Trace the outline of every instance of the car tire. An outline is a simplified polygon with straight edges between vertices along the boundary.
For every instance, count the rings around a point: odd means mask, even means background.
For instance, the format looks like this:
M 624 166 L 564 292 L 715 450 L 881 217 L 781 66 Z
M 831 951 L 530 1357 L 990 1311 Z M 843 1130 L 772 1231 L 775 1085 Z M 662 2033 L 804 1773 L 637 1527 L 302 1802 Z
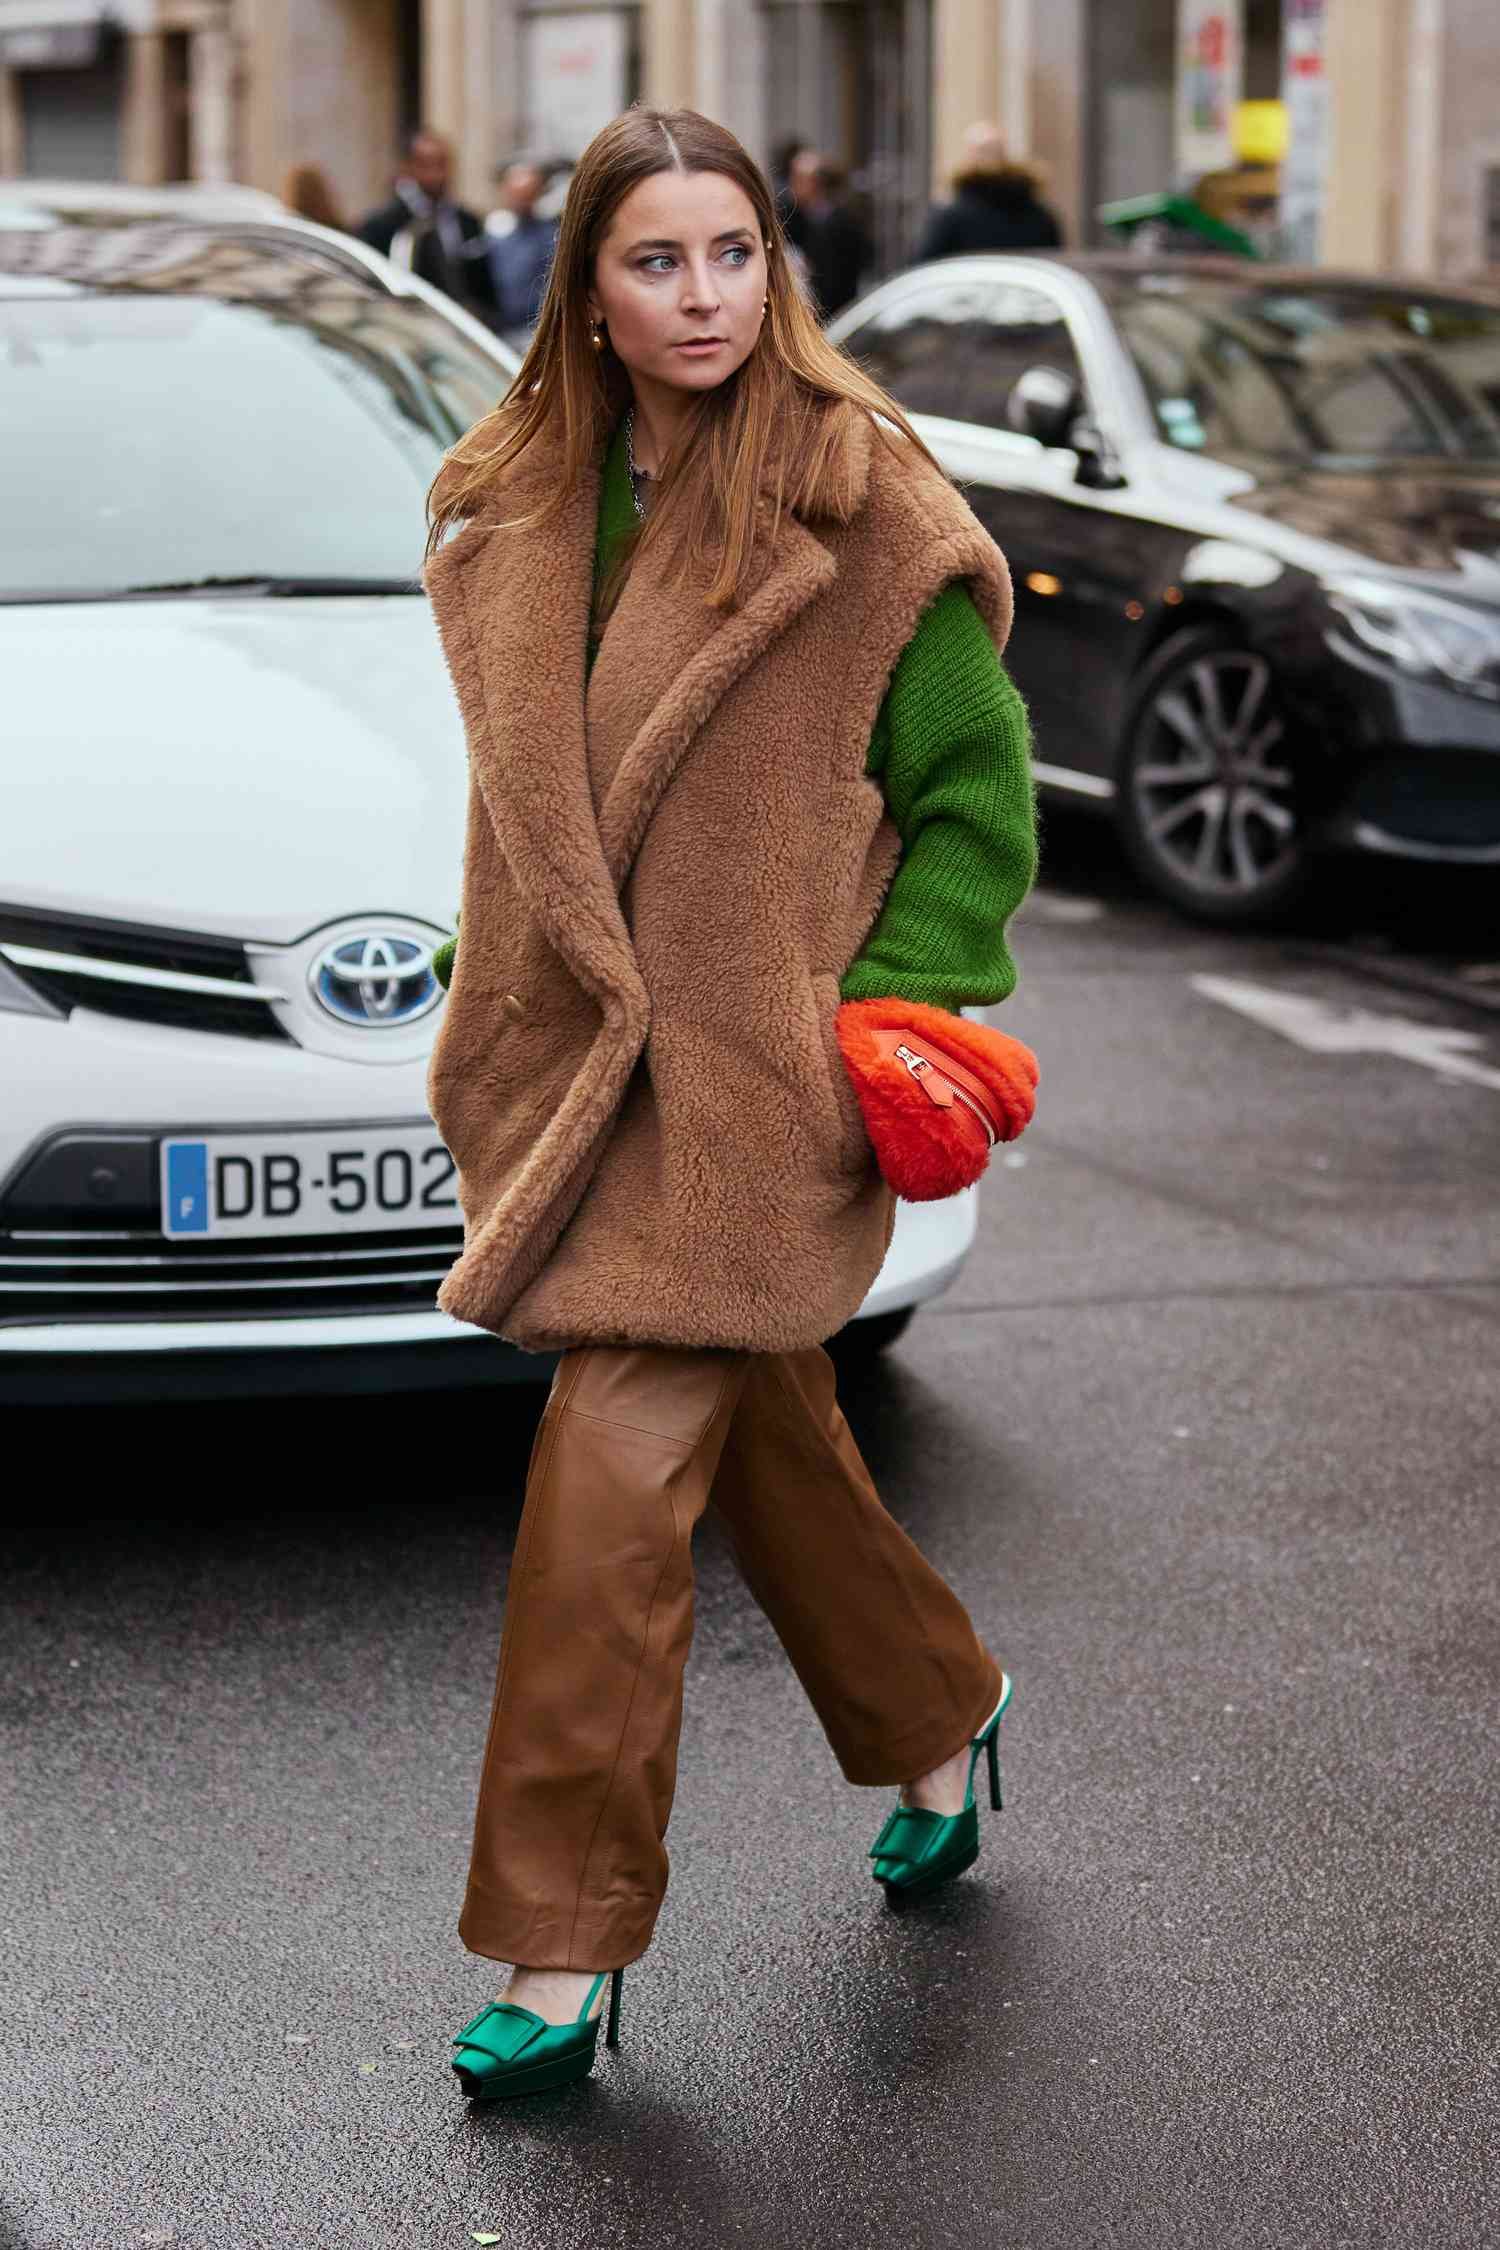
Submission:
M 1116 814 L 1122 840 L 1135 869 L 1151 888 L 1188 916 L 1224 927 L 1246 927 L 1277 920 L 1302 896 L 1312 867 L 1288 729 L 1270 662 L 1223 627 L 1199 626 L 1176 634 L 1151 657 L 1134 688 L 1126 718 L 1117 775 Z

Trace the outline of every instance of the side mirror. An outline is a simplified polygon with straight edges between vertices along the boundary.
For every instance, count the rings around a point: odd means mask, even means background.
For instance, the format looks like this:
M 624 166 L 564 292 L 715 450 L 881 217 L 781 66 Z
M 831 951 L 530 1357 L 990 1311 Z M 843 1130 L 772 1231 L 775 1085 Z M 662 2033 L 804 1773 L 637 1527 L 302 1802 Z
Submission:
M 1082 409 L 1082 394 L 1076 379 L 1048 366 L 1036 366 L 1021 373 L 1011 388 L 1006 404 L 1006 420 L 1010 429 L 1053 449 L 1071 444 L 1073 426 Z
M 1078 455 L 1077 481 L 1081 484 L 1096 489 L 1117 489 L 1126 483 L 1115 455 L 1100 429 L 1094 423 L 1080 418 L 1072 425 L 1066 442 Z

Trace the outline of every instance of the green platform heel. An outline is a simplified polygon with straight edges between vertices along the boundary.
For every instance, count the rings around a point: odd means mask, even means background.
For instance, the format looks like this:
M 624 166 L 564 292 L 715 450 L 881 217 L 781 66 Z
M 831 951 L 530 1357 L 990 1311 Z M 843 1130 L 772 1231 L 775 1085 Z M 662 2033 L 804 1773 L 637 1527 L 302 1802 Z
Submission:
M 591 2014 L 606 1977 L 611 1980 L 606 2045 L 617 2047 L 622 1969 L 598 1972 L 573 2023 L 555 2025 L 516 2003 L 490 2002 L 453 2039 L 457 2053 L 452 2064 L 464 2096 L 475 2099 L 492 2099 L 545 2090 L 588 2075 L 595 2059 L 602 2012 Z
M 883 1884 L 889 1904 L 896 1906 L 936 1889 L 972 1865 L 979 1853 L 979 1825 L 974 1793 L 974 1774 L 981 1748 L 987 1753 L 991 1804 L 996 1811 L 1003 1807 L 997 1742 L 1000 1722 L 1011 1698 L 1012 1682 L 1002 1671 L 1002 1692 L 997 1708 L 972 1740 L 964 1807 L 952 1817 L 897 1802 L 870 1848 L 874 1878 Z

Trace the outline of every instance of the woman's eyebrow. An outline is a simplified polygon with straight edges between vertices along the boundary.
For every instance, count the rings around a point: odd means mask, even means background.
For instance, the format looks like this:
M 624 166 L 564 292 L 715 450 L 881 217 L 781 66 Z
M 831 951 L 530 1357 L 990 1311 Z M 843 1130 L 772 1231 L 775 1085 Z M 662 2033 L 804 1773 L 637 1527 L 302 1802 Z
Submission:
M 631 245 L 624 255 L 630 256 L 644 250 L 680 250 L 684 245 L 678 240 L 667 237 L 639 241 Z M 738 227 L 724 232 L 712 238 L 713 245 L 735 239 L 750 240 L 752 231 L 748 228 Z

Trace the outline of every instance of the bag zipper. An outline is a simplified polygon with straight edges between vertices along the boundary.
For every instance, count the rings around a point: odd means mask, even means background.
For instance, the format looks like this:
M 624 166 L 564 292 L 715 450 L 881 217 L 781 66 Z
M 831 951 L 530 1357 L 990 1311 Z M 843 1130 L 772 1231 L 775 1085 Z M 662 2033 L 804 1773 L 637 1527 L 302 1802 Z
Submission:
M 933 1103 L 940 1108 L 950 1107 L 955 1099 L 964 1103 L 980 1123 L 986 1135 L 987 1147 L 992 1149 L 997 1143 L 998 1135 L 986 1113 L 974 1098 L 928 1058 L 902 1043 L 893 1051 Z

